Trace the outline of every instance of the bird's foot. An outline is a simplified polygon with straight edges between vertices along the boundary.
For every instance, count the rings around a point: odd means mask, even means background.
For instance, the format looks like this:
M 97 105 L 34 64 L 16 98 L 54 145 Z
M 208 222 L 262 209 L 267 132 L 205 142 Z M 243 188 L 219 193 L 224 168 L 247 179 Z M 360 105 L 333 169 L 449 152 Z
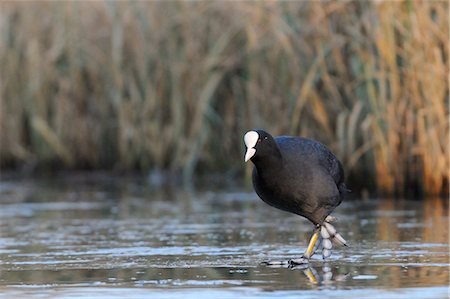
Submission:
M 290 266 L 307 265 L 309 264 L 309 258 L 308 258 L 304 256 L 299 257 L 301 258 L 295 259 L 290 259 L 288 262 Z
M 325 218 L 325 221 L 329 223 L 337 221 L 337 218 L 333 216 L 329 215 Z
M 337 232 L 333 225 L 332 226 L 329 222 L 325 221 L 322 226 L 321 231 L 321 237 L 324 239 L 330 239 L 332 240 L 339 245 L 347 246 L 347 243 L 343 237 L 338 233 Z M 332 249 L 331 248 L 331 242 L 330 244 L 330 248 L 328 248 L 325 246 L 323 247 L 327 249 Z M 322 244 L 324 245 L 326 244 L 324 243 Z

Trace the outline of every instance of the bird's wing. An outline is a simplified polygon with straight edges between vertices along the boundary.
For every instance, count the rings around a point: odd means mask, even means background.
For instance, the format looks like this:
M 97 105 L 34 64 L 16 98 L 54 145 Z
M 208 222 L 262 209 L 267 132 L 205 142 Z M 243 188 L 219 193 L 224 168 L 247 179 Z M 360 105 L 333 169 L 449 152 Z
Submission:
M 321 143 L 311 139 L 311 145 L 313 148 L 319 162 L 328 174 L 332 177 L 338 188 L 341 192 L 342 184 L 344 187 L 346 190 L 344 183 L 344 174 L 343 167 L 340 161 L 336 157 L 328 148 L 328 147 Z

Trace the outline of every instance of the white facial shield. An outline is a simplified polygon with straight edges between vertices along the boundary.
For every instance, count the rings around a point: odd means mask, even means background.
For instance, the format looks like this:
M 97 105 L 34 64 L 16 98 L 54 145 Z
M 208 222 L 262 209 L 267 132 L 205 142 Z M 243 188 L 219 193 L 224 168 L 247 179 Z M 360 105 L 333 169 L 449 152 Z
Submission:
M 252 158 L 256 152 L 256 149 L 254 148 L 259 138 L 259 134 L 255 131 L 248 131 L 244 136 L 244 141 L 247 148 L 244 161 L 246 162 Z

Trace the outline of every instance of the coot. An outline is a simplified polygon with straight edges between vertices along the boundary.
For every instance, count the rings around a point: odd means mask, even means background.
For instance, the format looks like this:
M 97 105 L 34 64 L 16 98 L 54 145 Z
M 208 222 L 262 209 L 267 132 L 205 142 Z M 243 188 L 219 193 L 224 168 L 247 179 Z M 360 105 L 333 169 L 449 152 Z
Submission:
M 244 135 L 244 140 L 246 147 L 245 162 L 251 160 L 254 165 L 252 180 L 255 191 L 262 200 L 273 207 L 305 217 L 311 221 L 316 227 L 305 253 L 300 260 L 291 260 L 291 263 L 306 263 L 319 247 L 323 247 L 322 253 L 324 260 L 331 255 L 332 242 L 346 246 L 346 242 L 331 223 L 335 218 L 329 215 L 342 201 L 345 194 L 348 190 L 344 182 L 344 173 L 341 163 L 326 146 L 314 140 L 300 137 L 280 136 L 275 138 L 263 130 L 251 130 Z

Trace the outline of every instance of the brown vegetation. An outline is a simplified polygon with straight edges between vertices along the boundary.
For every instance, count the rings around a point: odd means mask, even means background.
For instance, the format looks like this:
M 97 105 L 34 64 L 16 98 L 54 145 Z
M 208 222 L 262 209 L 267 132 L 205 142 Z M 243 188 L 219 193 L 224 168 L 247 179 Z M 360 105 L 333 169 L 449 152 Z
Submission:
M 447 189 L 449 170 L 448 135 L 449 125 L 448 110 L 449 34 L 448 1 L 322 2 L 220 2 L 1 2 L 0 8 L 0 101 L 1 166 L 5 167 L 24 163 L 57 164 L 66 168 L 163 169 L 183 173 L 187 180 L 196 171 L 226 170 L 231 175 L 242 170 L 242 133 L 253 127 L 265 128 L 274 134 L 291 134 L 312 137 L 329 145 L 343 161 L 347 170 L 358 184 L 365 185 L 375 182 L 378 190 L 389 193 L 423 192 L 436 194 Z

